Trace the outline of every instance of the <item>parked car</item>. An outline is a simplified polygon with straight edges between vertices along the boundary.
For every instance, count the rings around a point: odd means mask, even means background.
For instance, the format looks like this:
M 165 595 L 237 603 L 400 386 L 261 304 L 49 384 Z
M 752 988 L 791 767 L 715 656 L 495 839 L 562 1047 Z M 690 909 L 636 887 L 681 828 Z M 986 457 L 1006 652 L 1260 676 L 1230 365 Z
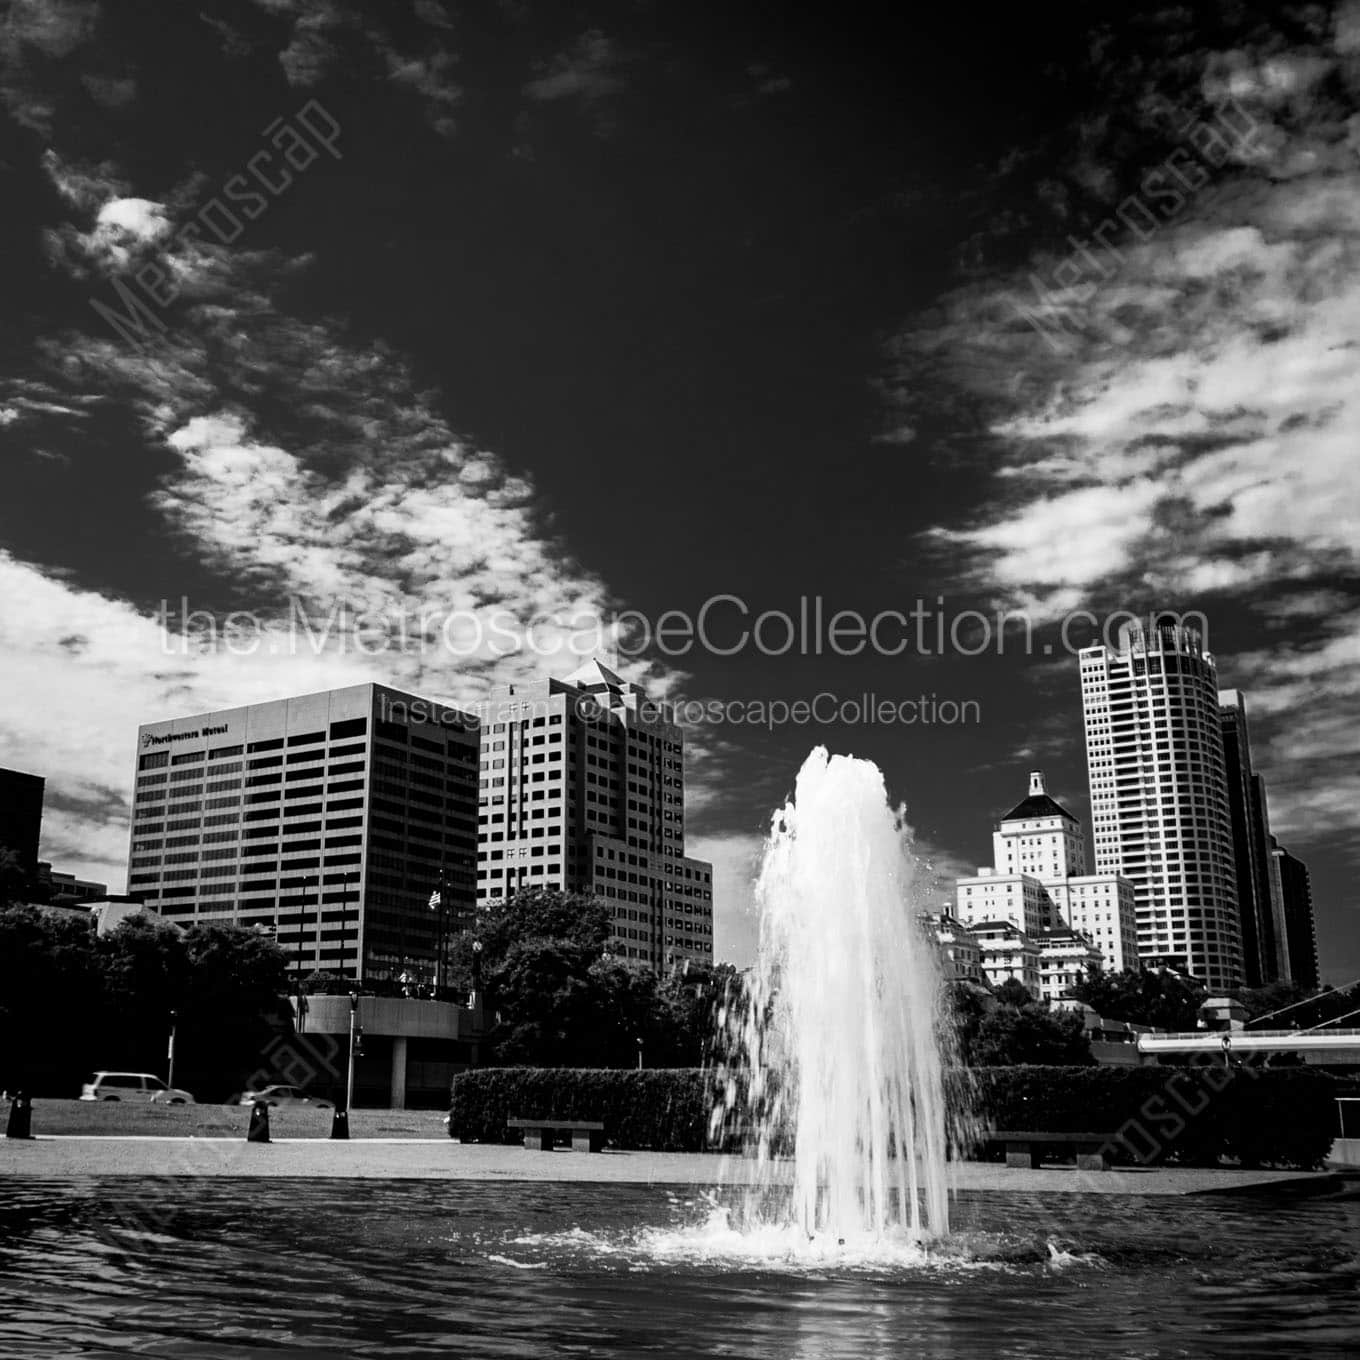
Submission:
M 311 1095 L 301 1088 L 285 1085 L 271 1085 L 255 1092 L 248 1091 L 242 1094 L 239 1100 L 240 1105 L 252 1105 L 258 1101 L 263 1101 L 268 1105 L 274 1107 L 306 1107 L 324 1110 L 334 1109 L 333 1101 Z
M 97 1071 L 83 1085 L 80 1099 L 95 1101 L 137 1101 L 162 1104 L 196 1104 L 193 1094 L 180 1088 L 171 1088 L 158 1076 L 148 1073 Z

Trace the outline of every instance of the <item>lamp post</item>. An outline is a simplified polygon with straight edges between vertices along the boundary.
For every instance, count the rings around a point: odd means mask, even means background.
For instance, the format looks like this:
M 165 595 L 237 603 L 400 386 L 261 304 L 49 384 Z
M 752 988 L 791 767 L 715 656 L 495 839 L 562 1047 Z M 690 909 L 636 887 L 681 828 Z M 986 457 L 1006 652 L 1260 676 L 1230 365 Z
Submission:
M 296 1008 L 296 1022 L 297 1030 L 300 1034 L 305 1030 L 306 1002 L 303 994 L 302 963 L 303 902 L 300 898 L 298 905 L 298 916 L 296 942 L 295 973 Z
M 441 869 L 437 887 L 431 895 L 428 904 L 431 910 L 437 910 L 437 933 L 435 958 L 434 998 L 439 999 L 443 989 L 444 957 L 447 929 L 448 896 L 445 870 Z
M 362 1029 L 358 1024 L 358 1014 L 359 998 L 357 993 L 350 993 L 351 1008 L 350 1013 L 350 1038 L 345 1098 L 345 1106 L 347 1113 L 352 1105 L 355 1080 L 356 1058 L 361 1050 L 362 1040 Z
M 169 1013 L 169 1033 L 167 1058 L 168 1062 L 167 1086 L 174 1088 L 175 1051 L 178 1011 L 172 1008 Z

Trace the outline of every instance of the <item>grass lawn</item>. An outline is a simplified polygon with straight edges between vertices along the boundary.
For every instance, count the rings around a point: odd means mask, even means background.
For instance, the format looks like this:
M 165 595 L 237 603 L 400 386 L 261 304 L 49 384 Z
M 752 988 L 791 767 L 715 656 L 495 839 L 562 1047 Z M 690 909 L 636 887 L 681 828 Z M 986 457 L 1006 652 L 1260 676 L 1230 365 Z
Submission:
M 249 1122 L 249 1106 L 199 1105 L 169 1106 L 127 1102 L 90 1102 L 73 1099 L 36 1098 L 33 1102 L 32 1132 L 39 1137 L 51 1134 L 228 1137 L 244 1139 Z M 352 1138 L 430 1138 L 446 1136 L 442 1110 L 377 1110 L 355 1109 L 350 1112 L 349 1125 Z M 279 1137 L 324 1138 L 330 1134 L 332 1111 L 302 1108 L 270 1109 L 271 1136 Z

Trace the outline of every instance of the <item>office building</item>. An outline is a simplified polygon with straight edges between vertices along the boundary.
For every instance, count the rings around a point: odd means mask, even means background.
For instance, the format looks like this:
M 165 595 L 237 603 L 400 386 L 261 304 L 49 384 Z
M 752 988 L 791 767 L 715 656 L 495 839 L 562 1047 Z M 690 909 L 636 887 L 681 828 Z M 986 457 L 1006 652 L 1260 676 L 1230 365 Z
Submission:
M 1080 932 L 1099 952 L 1104 969 L 1115 971 L 1139 967 L 1133 884 L 1116 873 L 1089 873 L 1086 839 L 1077 818 L 1048 794 L 1042 771 L 1030 772 L 1028 795 L 999 821 L 993 835 L 994 865 L 980 867 L 976 875 L 956 881 L 955 915 L 966 926 L 979 921 L 1009 921 L 1034 941 L 1049 931 Z
M 1321 983 L 1310 875 L 1305 863 L 1291 854 L 1272 837 L 1271 854 L 1281 899 L 1291 979 L 1307 990 L 1316 989 Z
M 1259 987 L 1289 977 L 1290 971 L 1283 907 L 1272 865 L 1271 838 L 1264 780 L 1253 768 L 1245 699 L 1238 690 L 1224 690 L 1219 694 L 1220 714 L 1232 825 L 1234 858 L 1246 986 Z
M 713 961 L 712 865 L 685 855 L 683 734 L 667 704 L 651 701 L 639 688 L 593 660 L 565 678 L 513 684 L 494 691 L 487 706 L 481 764 L 477 898 L 483 906 L 531 886 L 594 893 L 607 903 L 614 921 L 610 952 L 662 971 L 688 960 Z
M 128 890 L 173 922 L 226 921 L 269 929 L 303 975 L 317 968 L 369 980 L 407 978 L 419 986 L 433 985 L 441 935 L 474 907 L 478 730 L 476 720 L 453 708 L 374 684 L 363 685 L 148 724 L 139 729 Z M 432 911 L 428 901 L 443 880 L 444 911 Z
M 45 783 L 42 777 L 22 772 L 0 768 L 0 848 L 7 848 L 16 854 L 23 872 L 31 877 L 37 873 Z
M 1215 664 L 1196 631 L 1166 619 L 1147 630 L 1133 623 L 1122 627 L 1117 647 L 1098 645 L 1080 651 L 1080 669 L 1097 873 L 1120 874 L 1134 883 L 1139 956 L 1144 960 L 1162 959 L 1203 980 L 1211 990 L 1236 989 L 1245 981 L 1231 813 Z
M 108 887 L 106 883 L 81 879 L 72 874 L 60 871 L 53 871 L 50 865 L 42 862 L 39 867 L 39 883 L 48 900 L 57 904 L 77 905 L 90 902 L 108 900 Z

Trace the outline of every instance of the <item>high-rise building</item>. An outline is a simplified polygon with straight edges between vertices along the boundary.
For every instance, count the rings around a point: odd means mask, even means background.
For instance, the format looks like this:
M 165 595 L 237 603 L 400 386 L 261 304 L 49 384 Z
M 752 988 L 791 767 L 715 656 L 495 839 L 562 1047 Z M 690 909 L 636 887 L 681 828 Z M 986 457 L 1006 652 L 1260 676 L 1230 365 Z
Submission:
M 1246 986 L 1259 987 L 1288 977 L 1290 971 L 1282 904 L 1272 871 L 1269 820 L 1264 780 L 1254 771 L 1245 699 L 1238 690 L 1224 690 L 1219 694 L 1220 714 L 1232 825 L 1234 857 Z
M 661 970 L 688 959 L 712 962 L 712 865 L 685 855 L 683 733 L 666 704 L 650 700 L 639 688 L 593 660 L 565 678 L 513 684 L 494 691 L 487 706 L 481 762 L 477 896 L 481 906 L 530 886 L 594 893 L 606 902 L 614 920 L 610 951 Z
M 1048 793 L 1042 771 L 1030 772 L 1028 796 L 1002 818 L 993 833 L 994 866 L 980 867 L 977 875 L 957 880 L 955 914 L 963 924 L 1008 921 L 1034 940 L 1051 931 L 1080 933 L 1099 950 L 1102 966 L 1110 972 L 1138 968 L 1133 884 L 1115 873 L 1088 873 L 1087 844 L 1079 821 Z
M 1212 990 L 1240 988 L 1245 978 L 1228 782 L 1219 709 L 1216 666 L 1196 631 L 1173 621 L 1160 621 L 1148 631 L 1132 623 L 1121 628 L 1118 647 L 1098 645 L 1080 651 L 1080 668 L 1097 873 L 1117 873 L 1132 881 L 1135 893 L 1139 953 L 1143 960 L 1162 960 L 1203 980 Z
M 128 889 L 172 922 L 227 921 L 269 929 L 303 972 L 316 968 L 371 980 L 406 978 L 419 986 L 434 984 L 441 932 L 474 909 L 479 732 L 476 719 L 449 706 L 370 684 L 143 725 L 139 730 Z M 430 909 L 430 897 L 443 881 L 443 911 Z
M 1282 901 L 1282 909 L 1292 980 L 1308 990 L 1320 986 L 1320 971 L 1316 935 L 1316 927 L 1309 872 L 1305 863 L 1291 854 L 1272 837 L 1271 852 Z
M 0 768 L 0 848 L 7 848 L 16 854 L 24 873 L 31 877 L 37 870 L 44 797 L 45 781 L 42 777 L 22 772 Z

